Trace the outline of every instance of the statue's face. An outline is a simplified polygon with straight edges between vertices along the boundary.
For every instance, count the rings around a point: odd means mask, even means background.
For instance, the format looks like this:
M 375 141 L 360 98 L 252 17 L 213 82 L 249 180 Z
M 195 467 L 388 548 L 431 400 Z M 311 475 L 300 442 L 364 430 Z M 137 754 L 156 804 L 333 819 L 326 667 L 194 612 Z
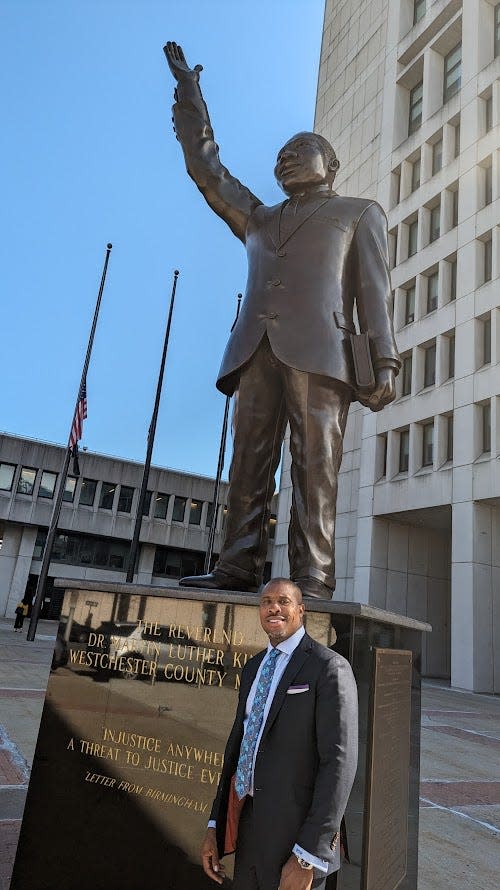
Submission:
M 299 133 L 287 142 L 278 153 L 275 174 L 277 181 L 284 192 L 289 195 L 297 194 L 305 191 L 312 186 L 323 184 L 332 184 L 339 164 L 336 160 L 328 160 L 322 147 L 312 133 Z

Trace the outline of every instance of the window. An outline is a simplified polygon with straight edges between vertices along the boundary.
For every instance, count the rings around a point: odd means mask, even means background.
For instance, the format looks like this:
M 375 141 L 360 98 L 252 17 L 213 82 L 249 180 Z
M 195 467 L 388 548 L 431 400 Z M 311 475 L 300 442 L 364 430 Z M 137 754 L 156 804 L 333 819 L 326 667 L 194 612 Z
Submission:
M 484 319 L 482 324 L 483 332 L 482 330 L 483 338 L 483 365 L 491 363 L 491 315 Z
M 411 394 L 412 376 L 412 352 L 402 358 L 402 367 L 401 371 L 402 377 L 402 388 L 401 395 L 404 396 Z
M 152 494 L 152 490 L 146 490 L 145 495 L 142 512 L 142 516 L 148 517 L 150 513 Z
M 178 578 L 188 575 L 194 575 L 201 574 L 203 570 L 205 554 L 197 551 L 189 551 L 163 547 L 156 547 L 153 571 L 153 575 L 157 575 L 169 577 Z
M 116 484 L 112 483 L 103 482 L 102 484 L 99 504 L 99 508 L 112 510 L 113 506 L 115 490 L 116 490 Z
M 399 466 L 399 472 L 403 473 L 408 472 L 409 464 L 409 429 L 405 429 L 400 432 Z
M 485 100 L 485 132 L 489 133 L 493 126 L 493 99 L 491 93 Z
M 390 269 L 392 269 L 396 266 L 397 262 L 397 255 L 398 231 L 397 227 L 389 232 L 389 248 L 390 254 L 389 261 Z
M 453 461 L 453 414 L 447 418 L 447 430 L 446 453 L 446 461 Z
M 424 388 L 426 388 L 435 385 L 436 373 L 436 345 L 435 342 L 425 349 L 424 370 Z
M 457 260 L 455 256 L 450 262 L 450 292 L 449 297 L 450 301 L 454 301 L 456 299 L 457 283 Z
M 380 478 L 383 478 L 387 476 L 387 459 L 388 439 L 388 435 L 389 434 L 385 433 L 378 437 L 381 442 L 381 471 Z
M 415 25 L 422 19 L 425 14 L 426 10 L 426 0 L 414 0 L 414 9 L 413 24 Z
M 170 495 L 158 492 L 155 501 L 154 518 L 161 519 L 166 519 L 168 506 Z
M 408 257 L 414 256 L 417 252 L 418 242 L 418 218 L 409 224 L 408 229 Z
M 72 503 L 74 500 L 77 478 L 73 476 L 67 476 L 65 483 L 64 491 L 63 496 L 63 502 Z
M 409 324 L 413 322 L 415 318 L 415 284 L 407 288 L 405 296 L 405 324 Z
M 458 216 L 459 196 L 458 185 L 457 188 L 452 191 L 452 228 L 455 228 L 458 224 Z
M 443 140 L 441 136 L 433 145 L 432 148 L 432 175 L 434 175 L 442 169 L 443 149 Z
M 460 43 L 444 58 L 444 75 L 443 98 L 443 103 L 445 103 L 454 95 L 459 91 L 461 84 L 461 56 L 462 48 Z
M 276 514 L 272 513 L 270 517 L 269 522 L 269 539 L 274 541 L 276 530 L 277 518 Z
M 17 492 L 21 494 L 31 495 L 33 492 L 37 471 L 38 470 L 26 467 L 22 467 L 17 487 Z
M 430 422 L 423 425 L 422 438 L 422 466 L 433 466 L 433 451 L 434 429 L 434 422 Z
M 214 503 L 210 501 L 207 508 L 206 525 L 207 528 L 211 528 L 214 515 Z
M 482 449 L 483 453 L 491 452 L 491 407 L 490 402 L 488 402 L 482 406 Z
M 483 255 L 483 283 L 489 282 L 492 278 L 492 237 L 490 231 L 489 237 L 484 240 Z
M 494 54 L 496 58 L 500 53 L 500 3 L 495 6 L 494 11 Z
M 52 499 L 54 494 L 57 478 L 57 474 L 49 471 L 43 471 L 38 492 L 38 497 Z
M 412 193 L 417 190 L 420 186 L 421 178 L 421 160 L 420 156 L 412 163 L 411 180 L 411 191 Z
M 184 516 L 186 504 L 186 498 L 175 496 L 172 517 L 172 521 L 183 522 L 184 520 Z
M 134 492 L 134 488 L 129 486 L 121 485 L 120 488 L 118 503 L 118 511 L 121 512 L 129 513 L 131 512 L 133 496 Z
M 454 378 L 455 374 L 455 334 L 449 336 L 448 341 L 448 379 Z
M 131 543 L 123 540 L 99 538 L 75 533 L 58 533 L 55 538 L 52 554 L 52 560 L 72 565 L 93 566 L 106 569 L 123 569 L 126 564 Z M 46 533 L 38 531 L 33 557 L 40 559 L 45 545 Z
M 437 309 L 438 301 L 439 274 L 437 271 L 429 276 L 427 284 L 427 314 Z
M 421 80 L 410 92 L 409 103 L 409 136 L 413 133 L 421 126 L 422 120 L 423 83 Z
M 201 500 L 191 500 L 191 503 L 189 517 L 189 525 L 201 525 L 201 518 L 203 503 Z
M 11 464 L 2 462 L 0 465 L 0 490 L 5 491 L 10 491 L 12 487 L 14 475 L 16 469 L 16 465 Z
M 97 481 L 92 479 L 83 478 L 80 490 L 79 505 L 93 506 L 95 498 L 97 486 Z
M 431 243 L 437 240 L 440 236 L 440 212 L 441 208 L 439 203 L 430 209 L 430 226 L 429 239 Z
M 456 125 L 454 129 L 454 158 L 458 157 L 460 153 L 461 133 L 461 126 L 459 121 Z
M 492 165 L 490 161 L 490 164 L 484 168 L 484 207 L 492 203 Z

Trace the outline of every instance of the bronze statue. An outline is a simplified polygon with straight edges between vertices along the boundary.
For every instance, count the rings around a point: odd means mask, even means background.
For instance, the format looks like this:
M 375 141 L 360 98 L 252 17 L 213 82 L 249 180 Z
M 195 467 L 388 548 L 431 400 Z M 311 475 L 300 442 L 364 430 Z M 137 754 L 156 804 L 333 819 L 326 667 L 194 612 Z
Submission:
M 248 281 L 240 315 L 227 344 L 216 386 L 229 396 L 238 390 L 238 409 L 231 466 L 226 535 L 219 559 L 211 574 L 180 579 L 183 586 L 253 591 L 261 584 L 266 555 L 271 498 L 287 422 L 290 426 L 293 495 L 289 533 L 290 575 L 306 596 L 330 599 L 335 586 L 334 541 L 338 474 L 349 405 L 356 398 L 376 412 L 395 398 L 395 378 L 400 366 L 392 325 L 392 300 L 388 261 L 386 216 L 375 201 L 339 196 L 332 188 L 339 164 L 332 146 L 320 135 L 306 131 L 293 136 L 278 153 L 274 175 L 288 199 L 269 208 L 223 167 L 199 83 L 200 65 L 191 70 L 179 45 L 169 41 L 164 52 L 177 83 L 173 119 L 189 174 L 211 207 L 247 247 Z M 359 392 L 355 366 L 363 363 L 363 351 L 357 356 L 353 311 L 355 306 L 373 375 L 371 390 Z

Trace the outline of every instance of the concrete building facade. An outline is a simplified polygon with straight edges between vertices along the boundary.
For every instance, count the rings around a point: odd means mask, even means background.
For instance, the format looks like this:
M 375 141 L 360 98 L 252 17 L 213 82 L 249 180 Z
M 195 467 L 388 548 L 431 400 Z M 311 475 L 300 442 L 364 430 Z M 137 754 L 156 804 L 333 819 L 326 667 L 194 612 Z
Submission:
M 327 0 L 326 4 L 314 128 L 333 143 L 341 164 L 336 187 L 340 193 L 377 199 L 388 214 L 396 336 L 403 363 L 396 402 L 377 416 L 355 404 L 351 407 L 340 478 L 336 540 L 337 598 L 367 602 L 430 622 L 434 629 L 425 646 L 423 669 L 427 675 L 450 678 L 453 686 L 484 692 L 500 691 L 500 322 L 498 278 L 500 270 L 500 3 L 480 0 Z M 286 571 L 286 536 L 291 494 L 288 452 L 283 463 L 273 574 Z
M 51 588 L 54 577 L 124 582 L 144 466 L 135 462 L 84 451 L 79 454 L 80 477 L 68 474 L 58 531 L 50 566 L 43 617 L 58 618 L 63 591 Z M 0 435 L 0 616 L 12 617 L 19 600 L 32 601 L 41 565 L 41 559 L 64 455 L 63 447 L 9 435 Z M 214 479 L 152 466 L 141 529 L 139 557 L 135 579 L 140 584 L 176 586 L 180 576 L 202 572 L 212 514 Z M 222 482 L 220 492 L 214 551 L 218 554 L 225 523 L 227 483 Z M 267 567 L 269 576 L 275 521 L 273 515 Z

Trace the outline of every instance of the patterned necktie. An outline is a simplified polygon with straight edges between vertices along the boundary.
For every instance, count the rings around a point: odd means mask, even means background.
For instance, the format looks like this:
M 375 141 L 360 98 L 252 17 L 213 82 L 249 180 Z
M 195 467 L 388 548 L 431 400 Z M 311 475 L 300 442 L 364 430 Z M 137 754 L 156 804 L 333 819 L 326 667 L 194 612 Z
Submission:
M 270 652 L 262 668 L 247 724 L 240 751 L 235 780 L 235 790 L 240 800 L 251 790 L 252 768 L 255 749 L 260 730 L 262 725 L 265 707 L 275 670 L 277 658 L 280 654 L 280 650 L 273 648 Z

